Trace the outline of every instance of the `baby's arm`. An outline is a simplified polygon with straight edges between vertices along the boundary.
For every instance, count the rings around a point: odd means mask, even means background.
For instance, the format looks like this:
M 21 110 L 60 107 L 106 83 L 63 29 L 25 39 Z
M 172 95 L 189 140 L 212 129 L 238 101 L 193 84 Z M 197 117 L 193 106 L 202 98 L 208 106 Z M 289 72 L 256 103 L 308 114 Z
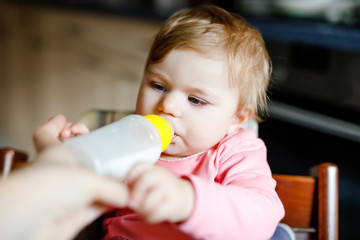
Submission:
M 194 187 L 196 197 L 195 200 L 195 206 L 189 219 L 179 226 L 181 230 L 191 235 L 195 238 L 204 239 L 269 239 L 275 230 L 276 226 L 284 215 L 283 206 L 275 191 L 276 182 L 272 179 L 270 170 L 266 160 L 266 148 L 258 144 L 248 144 L 243 147 L 239 144 L 234 144 L 234 147 L 242 150 L 238 153 L 232 154 L 227 151 L 223 151 L 223 157 L 220 164 L 216 182 L 211 182 L 198 176 L 192 175 L 188 176 Z
M 182 179 L 174 175 L 167 169 L 161 166 L 144 163 L 137 163 L 129 173 L 126 179 L 128 183 L 130 191 L 130 207 L 146 220 L 148 223 L 158 223 L 164 221 L 173 222 L 173 223 L 185 221 L 191 214 L 194 204 L 194 191 L 192 185 L 188 180 Z

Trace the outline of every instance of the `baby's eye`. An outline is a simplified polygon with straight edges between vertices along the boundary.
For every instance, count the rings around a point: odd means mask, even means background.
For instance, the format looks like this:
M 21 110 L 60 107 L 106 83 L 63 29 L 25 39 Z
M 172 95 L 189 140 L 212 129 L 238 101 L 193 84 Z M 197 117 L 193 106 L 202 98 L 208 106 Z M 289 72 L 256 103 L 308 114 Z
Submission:
M 151 82 L 150 84 L 152 88 L 158 91 L 163 91 L 163 92 L 167 91 L 166 85 L 165 87 L 164 85 L 157 82 Z
M 206 105 L 207 103 L 207 102 L 199 98 L 191 96 L 189 96 L 188 99 L 192 104 L 197 105 Z

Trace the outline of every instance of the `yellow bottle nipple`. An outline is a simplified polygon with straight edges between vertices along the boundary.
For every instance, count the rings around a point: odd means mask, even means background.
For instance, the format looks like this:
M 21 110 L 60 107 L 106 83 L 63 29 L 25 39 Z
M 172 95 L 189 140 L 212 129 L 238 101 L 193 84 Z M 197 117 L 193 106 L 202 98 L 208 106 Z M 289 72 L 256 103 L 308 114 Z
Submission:
M 145 115 L 144 117 L 148 119 L 149 121 L 153 123 L 153 124 L 157 129 L 159 133 L 161 140 L 162 147 L 161 148 L 161 152 L 162 152 L 168 147 L 171 142 L 173 135 L 173 131 L 172 127 L 168 122 L 166 119 L 157 115 Z

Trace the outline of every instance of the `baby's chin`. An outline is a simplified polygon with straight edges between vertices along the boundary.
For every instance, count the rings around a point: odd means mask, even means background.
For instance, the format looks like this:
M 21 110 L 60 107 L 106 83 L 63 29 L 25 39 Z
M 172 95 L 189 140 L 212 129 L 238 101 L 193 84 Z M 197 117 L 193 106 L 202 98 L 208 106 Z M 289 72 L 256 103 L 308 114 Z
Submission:
M 184 152 L 182 152 L 176 151 L 175 146 L 170 145 L 161 155 L 161 158 L 170 160 L 183 158 L 188 156 L 191 154 L 184 154 Z
M 163 161 L 164 160 L 170 161 L 179 159 L 184 158 L 179 156 L 174 155 L 170 155 L 163 153 L 162 153 L 160 157 Z
M 169 146 L 169 148 L 164 151 L 161 155 L 161 158 L 166 159 L 176 159 L 183 158 L 189 156 L 186 154 L 180 153 L 176 151 L 173 150 L 171 146 Z
M 204 151 L 188 152 L 183 152 L 185 151 L 178 152 L 173 148 L 171 147 L 175 147 L 170 145 L 168 149 L 167 149 L 161 154 L 160 158 L 164 159 L 165 160 L 174 160 L 179 159 L 186 158 L 193 155 L 200 153 L 198 152 L 202 152 Z

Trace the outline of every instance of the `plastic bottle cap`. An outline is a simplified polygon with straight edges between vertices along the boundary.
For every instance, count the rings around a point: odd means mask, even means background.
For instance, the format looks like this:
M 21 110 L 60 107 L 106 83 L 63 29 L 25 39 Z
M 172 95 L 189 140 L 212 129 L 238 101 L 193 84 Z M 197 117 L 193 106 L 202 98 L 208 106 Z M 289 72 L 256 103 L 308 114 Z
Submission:
M 161 147 L 161 152 L 163 152 L 169 145 L 171 141 L 173 136 L 173 132 L 172 128 L 165 118 L 155 115 L 145 115 L 144 117 L 148 119 L 149 121 L 153 123 L 153 124 L 157 129 L 159 133 L 161 139 L 162 149 Z

